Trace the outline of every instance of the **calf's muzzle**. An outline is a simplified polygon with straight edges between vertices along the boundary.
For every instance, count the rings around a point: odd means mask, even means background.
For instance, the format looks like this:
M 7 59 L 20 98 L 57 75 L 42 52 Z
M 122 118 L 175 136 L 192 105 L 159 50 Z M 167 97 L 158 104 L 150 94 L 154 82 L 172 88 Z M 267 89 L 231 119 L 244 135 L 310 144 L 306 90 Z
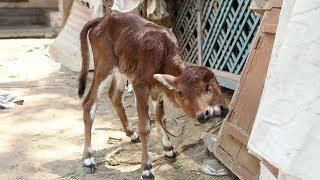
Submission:
M 196 119 L 197 119 L 199 123 L 205 123 L 209 121 L 211 119 L 216 117 L 220 117 L 225 118 L 226 116 L 229 112 L 229 108 L 224 106 L 213 106 L 203 111 L 196 114 Z

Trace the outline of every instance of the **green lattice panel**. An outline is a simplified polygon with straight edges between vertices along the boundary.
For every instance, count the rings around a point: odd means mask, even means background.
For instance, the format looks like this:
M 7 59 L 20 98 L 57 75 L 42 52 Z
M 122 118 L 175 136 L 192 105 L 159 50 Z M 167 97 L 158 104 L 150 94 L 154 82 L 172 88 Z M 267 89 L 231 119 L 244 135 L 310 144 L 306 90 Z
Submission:
M 191 60 L 192 59 L 193 59 L 191 55 L 193 50 L 197 49 L 197 41 L 196 20 L 196 14 L 194 10 L 196 6 L 195 1 L 189 0 L 188 0 L 180 6 L 177 6 L 177 8 L 175 12 L 179 12 L 176 16 L 175 23 L 173 28 L 180 45 L 181 53 L 184 59 L 188 59 L 189 62 L 196 62 Z
M 203 57 L 202 61 L 203 65 L 217 69 L 237 74 L 240 74 L 249 52 L 249 49 L 259 23 L 260 17 L 253 12 L 249 10 L 249 7 L 251 0 L 211 0 L 209 1 L 203 0 L 202 13 L 202 25 L 203 37 L 202 41 Z M 175 17 L 173 30 L 178 39 L 183 57 L 188 62 L 197 62 L 197 49 L 196 14 L 195 7 L 196 9 L 196 0 L 187 0 L 182 4 L 177 4 L 175 7 Z

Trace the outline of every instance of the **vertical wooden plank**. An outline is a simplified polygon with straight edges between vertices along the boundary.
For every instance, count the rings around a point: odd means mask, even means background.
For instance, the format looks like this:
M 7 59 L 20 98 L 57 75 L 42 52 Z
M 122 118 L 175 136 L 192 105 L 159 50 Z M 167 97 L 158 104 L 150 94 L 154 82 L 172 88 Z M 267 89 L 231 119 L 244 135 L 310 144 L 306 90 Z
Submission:
M 221 144 L 220 147 L 224 149 L 224 150 L 229 153 L 231 157 L 236 158 L 237 158 L 239 151 L 240 153 L 241 144 L 242 146 L 241 142 L 240 142 L 230 135 L 228 134 L 224 134 L 222 138 Z
M 220 147 L 218 147 L 216 151 L 216 155 L 218 159 L 232 171 L 239 179 L 244 180 L 258 180 L 259 178 L 259 173 L 255 174 L 250 173 L 247 169 L 238 162 L 233 159 L 225 150 Z
M 236 91 L 232 99 L 230 106 L 231 111 L 224 122 L 218 138 L 216 156 L 241 179 L 258 179 L 260 167 L 259 160 L 255 157 L 247 152 L 247 142 L 250 135 L 259 104 L 270 59 L 274 41 L 276 28 L 280 12 L 280 8 L 273 7 L 264 13 L 264 16 L 260 26 L 258 36 L 252 47 L 246 64 L 242 72 L 240 80 L 239 87 Z M 243 40 L 247 39 L 247 34 L 241 34 Z M 241 145 L 239 150 L 239 144 Z
M 253 60 L 245 79 L 246 83 L 242 88 L 241 93 L 238 98 L 238 104 L 235 110 L 234 118 L 238 118 L 238 128 L 242 130 L 247 132 L 248 136 L 250 135 L 251 129 L 257 112 L 260 99 L 263 90 L 265 79 L 274 42 L 275 34 L 265 33 L 262 30 L 266 27 L 270 26 L 270 24 L 275 25 L 278 23 L 278 18 L 280 13 L 280 9 L 274 9 L 274 8 L 270 11 L 265 12 L 266 19 L 264 18 L 261 28 L 261 44 L 256 47 L 256 51 L 255 56 L 249 58 L 253 58 Z
M 237 159 L 240 164 L 244 167 L 252 174 L 258 174 L 260 169 L 259 161 L 256 157 L 251 154 L 248 153 L 248 148 L 247 150 L 246 145 L 242 145 L 239 152 L 238 157 Z

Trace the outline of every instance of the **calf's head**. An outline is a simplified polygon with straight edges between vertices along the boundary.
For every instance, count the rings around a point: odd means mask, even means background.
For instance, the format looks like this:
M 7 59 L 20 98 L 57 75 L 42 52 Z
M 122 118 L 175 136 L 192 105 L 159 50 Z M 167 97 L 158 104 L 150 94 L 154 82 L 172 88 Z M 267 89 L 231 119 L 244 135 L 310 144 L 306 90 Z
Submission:
M 176 77 L 171 75 L 165 74 L 155 74 L 154 77 L 156 79 L 169 89 L 177 104 L 191 117 L 197 119 L 200 123 L 204 123 L 213 118 L 218 117 L 224 117 L 228 114 L 229 110 L 226 104 L 218 83 L 213 72 L 205 67 L 194 66 L 186 68 L 182 71 L 181 75 Z

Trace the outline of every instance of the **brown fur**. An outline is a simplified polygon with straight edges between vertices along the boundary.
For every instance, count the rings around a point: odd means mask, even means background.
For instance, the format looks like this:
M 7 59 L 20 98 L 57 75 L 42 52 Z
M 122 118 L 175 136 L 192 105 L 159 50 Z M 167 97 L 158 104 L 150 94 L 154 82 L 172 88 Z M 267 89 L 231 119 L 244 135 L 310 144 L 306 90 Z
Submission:
M 178 44 L 174 35 L 169 29 L 159 26 L 140 17 L 129 13 L 117 13 L 115 12 L 102 18 L 96 19 L 89 22 L 85 25 L 80 35 L 83 64 L 79 81 L 79 97 L 83 95 L 85 88 L 85 80 L 87 76 L 89 64 L 88 55 L 87 34 L 90 28 L 89 37 L 93 52 L 95 70 L 92 84 L 87 96 L 83 102 L 83 118 L 85 126 L 85 147 L 83 156 L 85 159 L 91 157 L 91 130 L 94 117 L 95 107 L 99 97 L 98 93 L 105 79 L 113 76 L 112 82 L 108 92 L 109 97 L 118 114 L 125 132 L 128 136 L 132 136 L 134 132 L 128 127 L 128 120 L 122 104 L 121 99 L 125 82 L 128 78 L 132 83 L 135 92 L 138 117 L 138 133 L 141 140 L 142 159 L 141 165 L 144 170 L 150 170 L 151 166 L 149 159 L 147 144 L 150 128 L 149 106 L 148 101 L 150 99 L 157 101 L 156 112 L 156 119 L 158 123 L 164 118 L 164 113 L 161 95 L 166 95 L 170 100 L 185 111 L 189 116 L 193 118 L 197 117 L 199 113 L 207 112 L 214 105 L 226 106 L 225 102 L 216 79 L 212 71 L 204 67 L 185 67 L 179 52 Z M 115 76 L 116 70 L 121 76 Z M 168 147 L 164 145 L 165 149 L 170 149 L 173 147 Z M 156 73 L 160 79 L 155 78 Z

